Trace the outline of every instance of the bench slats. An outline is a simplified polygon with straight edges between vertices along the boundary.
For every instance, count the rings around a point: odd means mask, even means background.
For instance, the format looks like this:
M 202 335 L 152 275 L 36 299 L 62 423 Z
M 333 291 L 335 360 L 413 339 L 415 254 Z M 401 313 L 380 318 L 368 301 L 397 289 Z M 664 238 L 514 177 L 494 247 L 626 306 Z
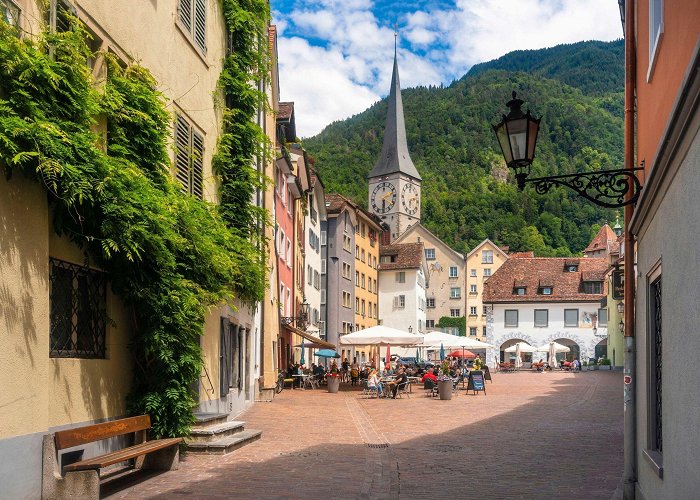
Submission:
M 147 414 L 139 416 L 127 418 L 61 431 L 55 432 L 55 443 L 57 450 L 63 449 L 130 433 L 132 433 L 150 428 L 150 418 Z
M 155 451 L 175 445 L 182 442 L 183 438 L 169 438 L 165 439 L 160 439 L 149 441 L 103 455 L 64 466 L 64 472 L 99 469 Z

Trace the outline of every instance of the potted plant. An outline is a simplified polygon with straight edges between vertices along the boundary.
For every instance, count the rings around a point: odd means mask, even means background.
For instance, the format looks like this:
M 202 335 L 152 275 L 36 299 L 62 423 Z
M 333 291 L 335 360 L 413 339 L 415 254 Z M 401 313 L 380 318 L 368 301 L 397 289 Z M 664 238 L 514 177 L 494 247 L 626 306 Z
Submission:
M 340 372 L 338 368 L 337 364 L 334 360 L 331 364 L 330 370 L 327 376 L 327 384 L 329 393 L 337 393 L 339 389 L 340 379 Z
M 602 370 L 611 370 L 611 363 L 610 359 L 606 358 L 602 358 L 599 362 L 599 368 Z
M 587 361 L 583 361 L 582 366 L 582 371 L 588 371 L 588 363 Z
M 440 374 L 438 378 L 438 384 L 439 396 L 441 400 L 450 400 L 452 396 L 453 381 L 449 374 L 449 363 L 446 359 L 442 364 L 440 370 Z

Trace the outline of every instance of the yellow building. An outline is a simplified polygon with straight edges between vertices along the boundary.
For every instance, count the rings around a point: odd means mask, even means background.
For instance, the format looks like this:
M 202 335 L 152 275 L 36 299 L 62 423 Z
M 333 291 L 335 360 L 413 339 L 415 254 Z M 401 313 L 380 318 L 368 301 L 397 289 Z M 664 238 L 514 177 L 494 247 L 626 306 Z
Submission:
M 68 240 L 55 234 L 45 188 L 17 173 L 9 181 L 0 176 L 0 394 L 0 483 L 7 498 L 37 498 L 41 496 L 43 436 L 56 430 L 118 418 L 127 415 L 126 398 L 132 383 L 133 363 L 130 349 L 134 316 L 112 292 L 109 279 L 94 263 L 94 259 Z M 211 166 L 222 124 L 223 110 L 217 103 L 225 100 L 217 86 L 226 53 L 227 29 L 219 4 L 208 2 L 206 10 L 194 10 L 194 3 L 175 0 L 141 3 L 94 0 L 87 2 L 16 0 L 0 3 L 0 15 L 9 6 L 26 38 L 41 31 L 44 19 L 56 19 L 42 7 L 56 4 L 71 11 L 84 23 L 92 38 L 91 47 L 111 53 L 126 65 L 136 60 L 151 72 L 166 100 L 172 124 L 171 173 L 190 195 L 217 203 L 219 186 Z M 275 297 L 268 293 L 263 305 L 238 302 L 213 308 L 206 319 L 201 340 L 204 364 L 197 390 L 198 410 L 235 414 L 254 402 L 258 386 L 274 386 L 275 378 L 272 339 L 276 338 Z M 260 113 L 257 121 L 271 138 L 277 137 L 273 115 Z M 107 73 L 101 58 L 90 62 L 96 80 Z M 271 207 L 270 193 L 258 193 L 261 205 Z M 276 103 L 276 74 L 268 91 L 271 101 Z M 270 166 L 260 163 L 257 168 L 270 176 Z M 100 445 L 85 447 L 86 457 Z M 275 228 L 265 228 L 269 238 Z M 223 365 L 222 357 L 233 361 Z
M 486 312 L 482 301 L 483 293 L 483 283 L 510 257 L 488 238 L 478 245 L 466 256 L 466 271 L 467 275 L 466 282 L 466 295 L 467 335 L 474 336 L 486 337 Z

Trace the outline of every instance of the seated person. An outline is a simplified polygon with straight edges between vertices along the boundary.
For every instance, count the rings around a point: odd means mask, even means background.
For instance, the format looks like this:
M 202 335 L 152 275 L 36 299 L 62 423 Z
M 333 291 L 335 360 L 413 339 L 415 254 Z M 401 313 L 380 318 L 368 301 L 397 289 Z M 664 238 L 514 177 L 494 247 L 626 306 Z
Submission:
M 433 382 L 437 382 L 437 376 L 431 371 L 427 371 L 423 376 L 421 379 L 421 382 L 425 382 L 427 380 L 432 380 Z
M 381 397 L 383 393 L 383 388 L 379 378 L 377 370 L 372 370 L 369 374 L 367 382 L 368 389 L 372 390 L 372 389 L 377 391 L 378 397 Z
M 396 398 L 399 388 L 400 384 L 405 384 L 408 382 L 408 378 L 403 369 L 399 369 L 398 373 L 396 377 L 393 382 L 390 382 L 392 393 L 392 398 Z

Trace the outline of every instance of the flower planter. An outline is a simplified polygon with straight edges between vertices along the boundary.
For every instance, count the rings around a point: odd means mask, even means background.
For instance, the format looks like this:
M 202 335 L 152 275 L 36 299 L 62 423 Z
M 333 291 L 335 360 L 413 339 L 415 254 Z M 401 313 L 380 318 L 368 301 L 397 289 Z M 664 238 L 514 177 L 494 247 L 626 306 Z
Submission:
M 439 396 L 441 400 L 452 400 L 452 381 L 448 380 L 446 381 L 438 381 Z
M 327 381 L 328 387 L 328 392 L 331 393 L 337 393 L 339 389 L 340 381 L 340 377 L 328 377 Z
M 599 368 L 601 370 L 610 370 L 611 368 L 611 366 L 609 365 L 600 365 Z

